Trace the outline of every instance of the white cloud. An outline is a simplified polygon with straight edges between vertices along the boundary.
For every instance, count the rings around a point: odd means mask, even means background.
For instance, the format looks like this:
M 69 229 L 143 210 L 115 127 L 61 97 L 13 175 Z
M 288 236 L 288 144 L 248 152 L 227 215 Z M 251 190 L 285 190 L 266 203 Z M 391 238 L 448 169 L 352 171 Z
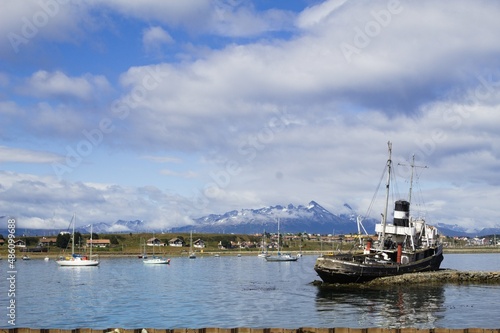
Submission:
M 143 159 L 158 163 L 181 163 L 182 161 L 180 158 L 171 156 L 157 156 L 145 155 L 147 156 L 142 156 Z
M 42 221 L 52 216 L 55 209 L 61 216 L 80 208 L 83 220 L 145 219 L 159 225 L 181 223 L 194 214 L 224 212 L 231 209 L 254 208 L 280 203 L 306 203 L 313 199 L 334 212 L 346 202 L 363 214 L 385 164 L 385 142 L 394 141 L 394 161 L 405 162 L 415 152 L 419 161 L 430 166 L 421 180 L 437 220 L 467 225 L 479 217 L 485 226 L 494 225 L 500 216 L 488 207 L 494 207 L 498 184 L 499 150 L 497 129 L 500 100 L 498 73 L 500 46 L 495 32 L 500 30 L 497 4 L 489 0 L 473 7 L 466 1 L 401 1 L 400 10 L 389 12 L 388 1 L 325 1 L 297 15 L 277 10 L 258 11 L 246 2 L 198 1 L 88 1 L 95 14 L 147 22 L 142 42 L 145 48 L 170 42 L 176 36 L 175 46 L 184 48 L 159 64 L 144 65 L 144 59 L 136 58 L 119 68 L 125 72 L 112 74 L 119 78 L 123 95 L 116 101 L 121 108 L 69 107 L 67 99 L 93 106 L 100 91 L 108 89 L 110 84 L 104 77 L 96 75 L 71 76 L 72 71 L 38 71 L 27 80 L 24 93 L 33 98 L 33 105 L 11 101 L 0 101 L 0 112 L 11 124 L 20 123 L 8 134 L 45 134 L 58 142 L 87 128 L 94 128 L 102 116 L 112 119 L 117 128 L 99 147 L 103 161 L 91 161 L 107 169 L 112 165 L 139 184 L 154 176 L 156 188 L 78 182 L 64 183 L 31 175 L 9 174 L 10 181 L 2 182 L 2 203 L 5 208 L 22 211 L 28 199 L 43 210 Z M 197 178 L 205 186 L 194 190 L 196 196 L 215 183 L 207 204 L 195 204 L 205 198 L 178 197 L 159 191 L 182 178 L 186 182 L 175 186 L 183 192 L 187 179 Z M 123 154 L 138 155 L 149 170 L 140 176 L 113 159 L 118 146 Z M 217 39 L 217 48 L 211 46 L 200 34 L 235 37 L 248 36 L 249 40 Z M 408 172 L 398 170 L 400 194 L 406 194 Z M 281 39 L 264 34 L 273 31 L 290 33 Z M 347 57 L 343 45 L 350 45 L 356 51 Z M 176 216 L 175 221 L 166 221 L 164 216 Z M 20 81 L 9 74 L 9 83 Z M 199 161 L 188 157 L 202 155 Z M 18 159 L 29 158 L 19 152 Z M 172 163 L 164 168 L 157 163 Z M 59 193 L 72 193 L 68 198 Z
M 36 49 L 35 45 L 39 45 L 45 41 L 70 42 L 75 42 L 82 38 L 84 29 L 94 24 L 90 22 L 86 7 L 85 5 L 74 2 L 45 1 L 29 0 L 24 1 L 7 1 L 2 4 L 2 10 L 0 13 L 0 35 L 5 36 L 0 41 L 0 56 L 4 56 L 12 59 L 25 52 L 30 52 Z
M 402 11 L 392 15 L 391 23 L 372 39 L 369 45 L 354 55 L 350 64 L 340 50 L 341 43 L 353 43 L 357 28 L 364 29 L 366 22 L 376 21 L 368 7 L 346 4 L 340 12 L 333 11 L 336 20 L 329 22 L 327 28 L 286 41 L 271 43 L 267 41 L 243 45 L 230 45 L 223 49 L 207 53 L 203 58 L 179 65 L 167 64 L 131 68 L 120 79 L 131 88 L 131 93 L 122 100 L 130 100 L 134 95 L 134 87 L 140 87 L 149 70 L 158 71 L 159 84 L 148 91 L 128 120 L 135 124 L 136 136 L 152 144 L 198 149 L 207 146 L 216 146 L 230 140 L 235 131 L 255 131 L 278 110 L 301 114 L 306 110 L 320 118 L 354 109 L 362 116 L 367 110 L 382 110 L 391 115 L 399 113 L 415 114 L 425 104 L 441 98 L 458 87 L 467 89 L 478 83 L 474 75 L 465 75 L 482 69 L 470 60 L 470 56 L 488 59 L 500 50 L 496 38 L 484 31 L 500 24 L 493 22 L 494 12 L 491 8 L 476 7 L 474 11 L 483 12 L 466 21 L 467 12 L 451 15 L 439 10 L 438 5 L 420 7 L 413 3 L 404 3 Z M 437 47 L 443 38 L 458 39 L 453 47 Z M 375 11 L 387 10 L 387 2 L 376 2 L 371 7 Z M 422 26 L 419 17 L 434 17 Z M 334 29 L 340 22 L 347 27 L 342 30 Z M 473 37 L 476 33 L 482 35 L 479 42 Z M 491 45 L 488 49 L 482 49 L 486 44 Z
M 143 44 L 146 51 L 147 52 L 157 51 L 163 44 L 168 44 L 174 42 L 173 38 L 169 35 L 167 31 L 166 31 L 160 27 L 156 26 L 157 27 L 151 27 L 144 31 L 143 36 Z
M 66 228 L 74 212 L 77 216 L 77 221 L 82 225 L 99 222 L 113 223 L 120 219 L 128 220 L 143 219 L 147 226 L 154 227 L 170 228 L 174 226 L 187 223 L 185 211 L 180 218 L 180 205 L 191 205 L 188 200 L 166 194 L 153 187 L 132 188 L 115 185 L 99 184 L 76 182 L 77 183 L 59 182 L 53 177 L 46 176 L 42 177 L 32 175 L 9 172 L 0 172 L 2 183 L 0 187 L 0 210 L 17 218 L 18 227 L 23 228 Z
M 14 148 L 0 145 L 0 162 L 9 162 L 32 163 L 48 163 L 61 162 L 63 158 L 56 154 L 48 152 L 30 150 L 26 149 L 18 148 Z
M 189 0 L 181 1 L 169 0 L 165 1 L 147 0 L 139 2 L 131 0 L 93 0 L 91 3 L 94 8 L 105 7 L 124 15 L 141 19 L 147 21 L 152 21 L 154 20 L 168 24 L 172 26 L 188 25 L 190 21 L 192 25 L 195 26 L 205 21 L 206 14 L 210 9 L 210 0 Z
M 299 28 L 306 29 L 312 27 L 322 22 L 331 14 L 336 10 L 340 8 L 348 0 L 329 0 L 324 2 L 323 2 L 305 9 L 298 17 L 296 23 Z
M 168 176 L 180 177 L 183 178 L 190 179 L 198 177 L 198 174 L 195 172 L 194 171 L 190 171 L 180 172 L 168 169 L 163 169 L 159 172 L 163 175 Z
M 226 1 L 222 0 L 212 1 L 205 0 L 167 1 L 161 1 L 149 0 L 140 2 L 115 0 L 107 1 L 98 0 L 92 3 L 93 7 L 102 7 L 109 8 L 120 13 L 146 21 L 155 21 L 174 28 L 181 28 L 195 34 L 212 34 L 233 37 L 241 37 L 256 36 L 263 33 L 282 30 L 289 30 L 293 24 L 293 14 L 289 12 L 273 9 L 263 12 L 256 12 L 251 3 L 243 1 Z
M 41 70 L 34 73 L 27 81 L 26 86 L 21 89 L 26 94 L 38 97 L 72 97 L 84 100 L 88 100 L 98 92 L 109 89 L 109 84 L 105 76 L 86 74 L 80 77 L 70 77 L 60 71 L 50 72 Z

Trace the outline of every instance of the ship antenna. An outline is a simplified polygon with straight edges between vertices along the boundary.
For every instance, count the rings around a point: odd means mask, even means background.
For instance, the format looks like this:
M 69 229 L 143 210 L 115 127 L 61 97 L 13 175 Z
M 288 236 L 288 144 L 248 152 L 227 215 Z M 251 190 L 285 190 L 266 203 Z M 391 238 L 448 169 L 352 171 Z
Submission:
M 428 168 L 428 166 L 425 166 L 415 165 L 415 155 L 413 154 L 411 163 L 409 166 L 411 167 L 411 171 L 410 184 L 408 201 L 410 204 L 411 206 L 412 193 L 412 189 L 414 173 L 414 168 Z M 398 163 L 398 165 L 403 166 L 407 166 L 409 165 Z

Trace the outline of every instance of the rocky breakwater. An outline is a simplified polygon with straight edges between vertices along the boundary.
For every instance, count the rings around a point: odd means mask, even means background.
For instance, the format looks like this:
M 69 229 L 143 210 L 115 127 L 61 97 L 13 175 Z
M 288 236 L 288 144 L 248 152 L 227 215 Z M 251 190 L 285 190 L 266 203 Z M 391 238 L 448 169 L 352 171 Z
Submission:
M 403 284 L 410 283 L 414 284 L 419 283 L 500 283 L 500 272 L 470 271 L 444 270 L 439 270 L 439 271 L 415 273 L 405 274 L 397 276 L 379 278 L 369 282 L 370 285 L 399 284 Z
M 378 278 L 369 282 L 361 284 L 352 283 L 344 286 L 351 286 L 374 287 L 392 285 L 390 286 L 410 284 L 414 285 L 418 284 L 457 283 L 500 284 L 500 272 L 470 271 L 461 271 L 444 269 L 439 271 L 427 272 L 411 273 L 394 276 L 384 277 Z M 328 286 L 330 285 L 320 281 L 314 281 L 313 284 L 320 286 Z M 339 286 L 338 284 L 334 284 L 335 286 Z

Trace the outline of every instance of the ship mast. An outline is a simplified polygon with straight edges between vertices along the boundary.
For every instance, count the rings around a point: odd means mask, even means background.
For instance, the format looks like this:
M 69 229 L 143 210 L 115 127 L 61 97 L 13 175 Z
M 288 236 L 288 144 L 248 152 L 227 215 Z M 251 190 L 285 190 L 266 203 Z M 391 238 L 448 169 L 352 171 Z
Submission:
M 392 160 L 392 144 L 389 140 L 388 145 L 388 155 L 389 155 L 387 163 L 387 169 L 388 169 L 386 185 L 386 200 L 385 204 L 384 213 L 382 217 L 382 233 L 381 238 L 379 242 L 379 246 L 382 250 L 383 249 L 385 240 L 385 234 L 387 218 L 388 206 L 389 197 L 390 193 L 390 180 L 391 176 Z
M 429 168 L 426 166 L 415 165 L 415 156 L 413 153 L 412 160 L 412 161 L 410 165 L 411 169 L 410 184 L 408 201 L 410 204 L 411 206 L 412 193 L 412 189 L 414 173 L 414 168 L 418 167 L 423 168 Z M 403 166 L 407 166 L 404 164 L 398 163 L 398 165 Z

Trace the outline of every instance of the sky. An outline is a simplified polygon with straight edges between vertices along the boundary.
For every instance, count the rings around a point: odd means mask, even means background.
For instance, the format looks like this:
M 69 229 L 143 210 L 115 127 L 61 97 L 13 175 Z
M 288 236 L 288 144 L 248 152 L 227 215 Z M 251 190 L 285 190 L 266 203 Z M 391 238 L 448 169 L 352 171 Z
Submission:
M 312 199 L 335 214 L 343 211 L 345 202 L 361 215 L 367 212 L 387 161 L 387 141 L 392 141 L 395 199 L 407 197 L 411 174 L 409 165 L 415 155 L 413 207 L 431 223 L 444 223 L 469 228 L 500 227 L 498 200 L 500 196 L 500 40 L 499 1 L 298 0 L 253 1 L 233 0 L 87 0 L 3 0 L 0 17 L 0 216 L 16 217 L 18 228 L 66 228 L 75 213 L 79 225 L 120 220 L 142 220 L 151 227 L 171 228 L 192 223 L 192 219 L 209 214 L 281 204 L 307 205 Z M 377 218 L 384 209 L 378 200 L 371 214 Z

